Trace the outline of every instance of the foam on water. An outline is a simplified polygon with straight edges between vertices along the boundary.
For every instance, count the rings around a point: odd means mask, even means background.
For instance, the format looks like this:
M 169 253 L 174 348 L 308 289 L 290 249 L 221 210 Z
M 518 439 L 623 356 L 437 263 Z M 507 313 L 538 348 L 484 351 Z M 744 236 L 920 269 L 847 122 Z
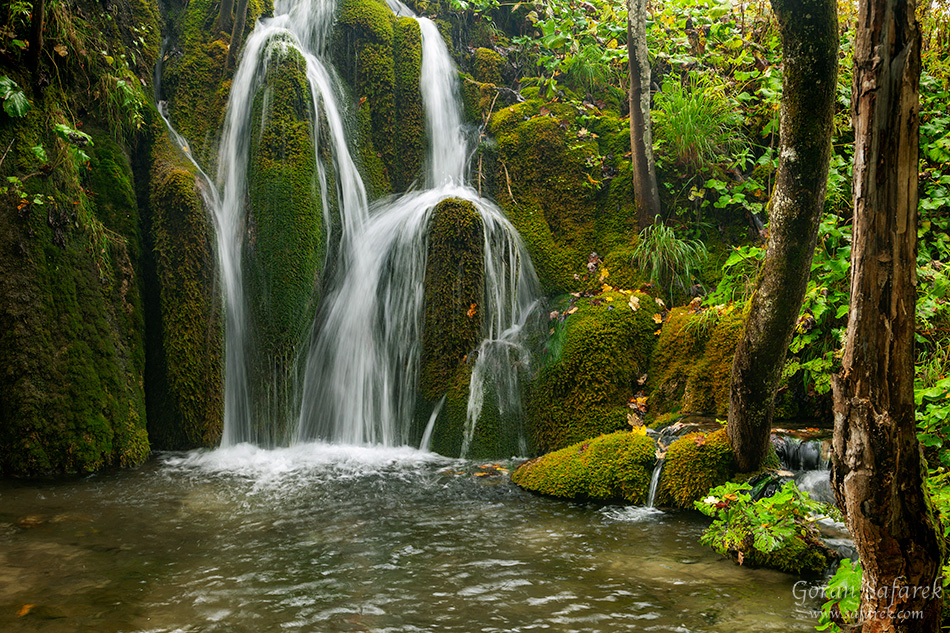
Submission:
M 631 506 L 617 507 L 604 507 L 600 512 L 602 515 L 614 521 L 629 523 L 634 523 L 652 520 L 665 513 L 661 510 L 654 507 L 638 506 Z
M 268 449 L 245 443 L 209 451 L 200 449 L 183 455 L 169 453 L 160 457 L 166 469 L 196 472 L 204 474 L 222 474 L 242 476 L 257 479 L 273 479 L 292 474 L 331 470 L 340 474 L 372 475 L 395 470 L 413 470 L 428 464 L 450 464 L 454 460 L 406 446 L 400 447 L 365 446 L 331 444 L 320 442 L 298 444 L 288 447 Z

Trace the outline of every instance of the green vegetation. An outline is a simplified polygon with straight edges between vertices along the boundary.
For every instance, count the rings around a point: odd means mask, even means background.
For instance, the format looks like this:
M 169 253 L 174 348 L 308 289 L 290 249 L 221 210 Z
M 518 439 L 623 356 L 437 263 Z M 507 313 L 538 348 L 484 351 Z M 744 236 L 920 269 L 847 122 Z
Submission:
M 604 283 L 600 291 L 589 296 L 567 297 L 560 310 L 551 313 L 551 334 L 538 376 L 532 384 L 527 407 L 529 439 L 534 450 L 543 451 L 555 450 L 594 436 L 627 428 L 634 413 L 629 406 L 640 388 L 638 383 L 645 372 L 655 342 L 659 307 L 654 298 L 639 292 L 614 288 Z
M 822 543 L 818 530 L 814 523 L 815 519 L 829 513 L 833 516 L 837 514 L 833 509 L 810 499 L 807 492 L 800 491 L 793 481 L 788 481 L 773 495 L 755 499 L 757 491 L 748 483 L 727 483 L 711 490 L 706 498 L 694 502 L 695 508 L 714 519 L 701 538 L 702 543 L 744 565 L 768 567 L 795 574 L 818 577 L 837 556 Z
M 572 445 L 522 464 L 512 475 L 512 481 L 524 488 L 542 494 L 570 499 L 640 503 L 645 502 L 654 463 L 655 443 L 641 432 L 624 431 L 600 436 Z

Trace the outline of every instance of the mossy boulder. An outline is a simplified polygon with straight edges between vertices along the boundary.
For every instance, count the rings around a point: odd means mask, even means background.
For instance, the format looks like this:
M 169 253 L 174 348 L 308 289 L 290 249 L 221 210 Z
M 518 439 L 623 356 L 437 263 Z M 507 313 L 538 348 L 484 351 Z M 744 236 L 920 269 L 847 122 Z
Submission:
M 624 143 L 620 118 L 606 111 L 577 109 L 573 106 L 533 98 L 494 112 L 487 128 L 495 141 L 484 149 L 487 161 L 485 170 L 491 172 L 484 186 L 499 202 L 524 239 L 545 290 L 551 294 L 579 289 L 589 253 L 607 254 L 617 247 L 629 247 L 637 233 L 632 191 L 620 176 L 628 162 L 623 156 L 629 149 L 629 139 Z M 602 130 L 604 135 L 591 131 L 594 125 Z
M 145 196 L 148 201 L 148 231 L 149 255 L 146 260 L 149 285 L 145 296 L 147 306 L 148 356 L 146 389 L 149 435 L 157 449 L 176 450 L 216 446 L 222 434 L 224 412 L 223 389 L 223 318 L 214 243 L 215 239 L 211 213 L 204 205 L 195 166 L 172 145 L 161 122 L 156 122 Z
M 502 83 L 502 72 L 506 62 L 505 58 L 500 54 L 493 50 L 486 48 L 476 48 L 473 54 L 473 70 L 472 74 L 475 81 L 482 83 L 496 84 L 497 85 Z
M 674 441 L 667 450 L 657 493 L 657 504 L 688 508 L 693 508 L 693 502 L 702 498 L 713 488 L 729 481 L 735 474 L 735 463 L 731 445 L 724 428 L 711 433 L 697 432 L 688 434 Z
M 538 375 L 531 385 L 528 406 L 528 433 L 534 450 L 543 452 L 558 449 L 593 436 L 628 428 L 629 402 L 641 388 L 639 379 L 645 371 L 656 339 L 658 305 L 653 298 L 640 292 L 614 288 L 605 284 L 595 296 L 571 297 L 552 314 L 551 333 Z
M 742 315 L 738 306 L 701 309 L 682 307 L 671 310 L 662 330 L 652 357 L 648 383 L 651 417 L 682 413 L 706 414 L 724 417 L 728 411 L 732 361 L 742 328 Z
M 471 202 L 455 198 L 449 198 L 440 202 L 433 211 L 430 223 L 424 289 L 424 318 L 419 393 L 426 401 L 438 399 L 449 390 L 460 367 L 476 349 L 481 338 L 484 294 L 484 228 L 481 218 Z
M 672 442 L 665 453 L 665 460 L 661 474 L 657 494 L 657 505 L 667 505 L 691 509 L 694 502 L 705 497 L 711 489 L 730 481 L 738 480 L 745 481 L 759 473 L 737 473 L 731 444 L 724 428 L 711 432 L 696 432 L 690 433 Z M 770 448 L 768 456 L 763 466 L 764 470 L 780 468 L 780 463 L 774 449 Z
M 420 176 L 425 149 L 425 122 L 419 86 L 421 67 L 421 36 L 418 23 L 410 18 L 397 18 L 383 0 L 343 0 L 339 5 L 334 36 L 333 52 L 335 64 L 358 104 L 358 115 L 360 119 L 359 156 L 364 168 L 371 175 L 368 179 L 370 193 L 377 196 L 404 189 Z
M 641 433 L 626 431 L 604 435 L 581 442 L 547 454 L 524 463 L 512 474 L 512 481 L 525 489 L 547 495 L 572 499 L 612 502 L 645 503 L 655 460 L 655 445 L 652 439 Z
M 292 385 L 297 371 L 297 362 L 305 348 L 315 312 L 326 247 L 322 207 L 316 177 L 315 143 L 318 130 L 314 130 L 311 91 L 306 75 L 306 62 L 298 51 L 277 39 L 268 45 L 267 73 L 253 103 L 250 154 L 248 169 L 248 208 L 246 238 L 242 253 L 244 281 L 247 290 L 253 353 L 251 360 L 250 399 L 256 408 L 253 418 L 259 429 L 258 441 L 283 443 L 290 439 Z

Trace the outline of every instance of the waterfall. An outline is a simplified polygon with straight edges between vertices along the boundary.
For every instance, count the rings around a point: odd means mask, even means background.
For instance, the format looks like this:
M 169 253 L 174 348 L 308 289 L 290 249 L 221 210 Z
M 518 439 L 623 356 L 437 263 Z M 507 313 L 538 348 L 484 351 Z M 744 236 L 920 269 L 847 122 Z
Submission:
M 209 179 L 207 202 L 212 207 L 225 309 L 225 427 L 222 446 L 247 442 L 270 445 L 319 439 L 335 443 L 398 446 L 421 440 L 412 434 L 421 352 L 429 224 L 436 206 L 448 197 L 470 202 L 481 222 L 485 288 L 481 305 L 482 341 L 473 357 L 462 452 L 469 450 L 488 393 L 503 415 L 519 416 L 518 374 L 531 360 L 523 342 L 541 290 L 520 237 L 499 209 L 464 183 L 468 149 L 463 131 L 456 69 L 434 22 L 417 16 L 396 0 L 389 0 L 394 13 L 419 20 L 423 52 L 420 86 L 429 141 L 425 172 L 426 189 L 369 203 L 363 181 L 350 152 L 342 100 L 345 92 L 327 56 L 336 0 L 276 0 L 274 18 L 260 19 L 247 39 L 232 84 L 219 151 L 217 177 L 213 187 Z M 321 281 L 323 297 L 311 328 L 271 369 L 256 367 L 253 317 L 250 312 L 243 250 L 254 235 L 247 211 L 249 169 L 255 100 L 264 85 L 270 60 L 292 50 L 303 58 L 310 89 L 315 165 L 313 191 L 320 197 L 327 243 L 332 277 Z M 256 402 L 250 374 L 272 372 L 274 404 Z M 261 427 L 260 410 L 293 419 L 293 435 Z M 444 396 L 431 413 L 421 441 L 428 448 L 445 401 Z

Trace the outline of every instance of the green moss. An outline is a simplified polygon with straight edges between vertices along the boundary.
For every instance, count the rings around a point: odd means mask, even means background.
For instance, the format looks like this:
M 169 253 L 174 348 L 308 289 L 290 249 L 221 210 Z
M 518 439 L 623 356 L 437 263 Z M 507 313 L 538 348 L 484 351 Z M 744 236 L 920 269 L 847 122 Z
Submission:
M 625 431 L 601 436 L 575 444 L 524 463 L 512 475 L 512 481 L 525 489 L 547 495 L 575 499 L 590 499 L 600 501 L 622 501 L 632 503 L 643 503 L 646 499 L 654 463 L 655 446 L 653 440 L 641 434 Z
M 263 441 L 286 441 L 289 437 L 291 395 L 297 361 L 305 345 L 316 309 L 317 291 L 326 249 L 321 205 L 315 180 L 316 164 L 311 93 L 306 74 L 306 62 L 298 51 L 275 41 L 270 44 L 267 74 L 253 104 L 250 156 L 248 171 L 248 228 L 242 253 L 255 353 L 253 362 L 250 400 L 261 409 L 254 417 L 260 424 Z
M 149 345 L 147 377 L 148 429 L 155 446 L 164 450 L 216 446 L 223 430 L 223 318 L 220 298 L 216 286 L 216 265 L 213 228 L 209 214 L 203 205 L 194 168 L 188 160 L 174 149 L 160 122 L 154 125 L 155 138 L 145 194 L 149 203 L 149 239 L 148 276 L 151 283 L 147 294 Z
M 433 211 L 429 232 L 429 243 L 424 286 L 425 306 L 419 391 L 424 398 L 431 400 L 436 399 L 446 392 L 461 363 L 477 348 L 481 335 L 483 312 L 484 282 L 483 225 L 477 211 L 470 202 L 450 197 L 439 203 Z
M 177 131 L 190 141 L 192 154 L 204 165 L 211 167 L 216 163 L 219 138 L 230 93 L 232 75 L 235 69 L 227 67 L 230 33 L 215 32 L 219 4 L 218 0 L 190 0 L 179 13 L 172 12 L 172 18 L 166 27 L 182 55 L 170 55 L 164 65 L 162 89 L 169 106 L 169 113 Z M 249 0 L 242 43 L 260 17 L 273 14 L 273 0 Z
M 473 76 L 475 80 L 481 83 L 497 84 L 502 84 L 502 69 L 507 61 L 499 53 L 487 48 L 477 48 L 473 55 Z
M 27 205 L 18 211 L 7 197 L 12 212 L 0 216 L 0 353 L 4 360 L 0 375 L 0 474 L 26 476 L 55 473 L 90 472 L 106 467 L 141 463 L 150 451 L 142 423 L 145 411 L 143 388 L 144 350 L 138 257 L 141 250 L 138 233 L 139 215 L 133 191 L 131 165 L 120 147 L 90 126 L 95 143 L 87 148 L 95 176 L 84 181 L 76 166 L 67 162 L 44 178 L 30 181 L 31 192 L 45 197 L 45 205 Z M 44 142 L 53 162 L 66 150 L 49 137 L 47 126 L 31 126 L 29 119 L 23 127 L 2 129 L 0 137 L 8 146 Z M 34 115 L 41 120 L 59 115 L 38 103 Z
M 395 144 L 398 149 L 394 166 L 392 183 L 395 190 L 404 191 L 416 180 L 422 176 L 422 169 L 426 148 L 426 125 L 420 89 L 420 78 L 422 58 L 421 31 L 418 23 L 414 18 L 402 17 L 395 21 L 393 47 L 394 54 L 395 102 L 398 113 L 398 123 L 395 127 Z
M 542 366 L 532 386 L 528 407 L 529 432 L 535 451 L 551 451 L 596 435 L 627 428 L 628 401 L 639 391 L 638 379 L 645 371 L 654 345 L 656 324 L 653 318 L 658 308 L 652 297 L 639 293 L 620 292 L 610 289 L 597 296 L 574 299 L 573 306 L 566 306 L 552 325 L 552 334 Z M 635 312 L 631 307 L 631 300 L 638 307 Z
M 799 525 L 795 532 L 782 547 L 770 552 L 762 552 L 754 547 L 754 533 L 746 517 L 741 517 L 742 523 L 731 521 L 728 529 L 733 538 L 727 538 L 722 545 L 725 552 L 738 563 L 741 552 L 741 564 L 748 567 L 761 567 L 779 570 L 786 573 L 812 578 L 820 577 L 832 562 L 839 558 L 838 554 L 829 548 L 822 542 L 817 530 L 812 525 L 806 524 Z
M 552 293 L 579 289 L 578 278 L 586 272 L 587 255 L 595 251 L 603 255 L 615 248 L 628 248 L 636 234 L 632 191 L 619 185 L 619 171 L 624 163 L 623 155 L 614 155 L 608 146 L 615 145 L 618 152 L 624 146 L 619 139 L 619 118 L 601 114 L 601 129 L 610 132 L 605 140 L 585 126 L 596 118 L 581 119 L 573 106 L 533 99 L 498 110 L 492 115 L 488 129 L 497 142 L 491 166 L 493 172 L 493 196 L 499 201 L 525 241 L 545 290 Z
M 398 20 L 382 0 L 342 0 L 338 10 L 333 49 L 336 67 L 353 92 L 360 109 L 367 111 L 369 122 L 369 137 L 360 141 L 363 146 L 363 163 L 367 162 L 366 151 L 371 147 L 386 169 L 386 187 L 377 194 L 388 193 L 394 176 L 398 171 L 396 137 L 397 132 L 396 85 L 394 46 Z M 399 53 L 404 62 L 401 67 L 401 80 L 405 81 L 412 70 L 414 52 Z M 398 29 L 402 42 L 410 42 L 410 27 L 402 26 Z M 401 82 L 401 88 L 408 89 L 408 85 Z
M 724 308 L 712 308 L 696 312 L 683 307 L 672 310 L 664 325 L 652 359 L 648 385 L 650 396 L 650 415 L 654 416 L 672 412 L 697 413 L 724 416 L 728 413 L 732 361 L 742 328 L 742 317 L 738 308 L 729 306 Z
M 656 501 L 661 505 L 674 505 L 678 507 L 692 508 L 693 502 L 704 497 L 709 490 L 730 480 L 736 471 L 731 446 L 724 428 L 709 434 L 698 432 L 689 434 L 673 442 L 667 449 Z

